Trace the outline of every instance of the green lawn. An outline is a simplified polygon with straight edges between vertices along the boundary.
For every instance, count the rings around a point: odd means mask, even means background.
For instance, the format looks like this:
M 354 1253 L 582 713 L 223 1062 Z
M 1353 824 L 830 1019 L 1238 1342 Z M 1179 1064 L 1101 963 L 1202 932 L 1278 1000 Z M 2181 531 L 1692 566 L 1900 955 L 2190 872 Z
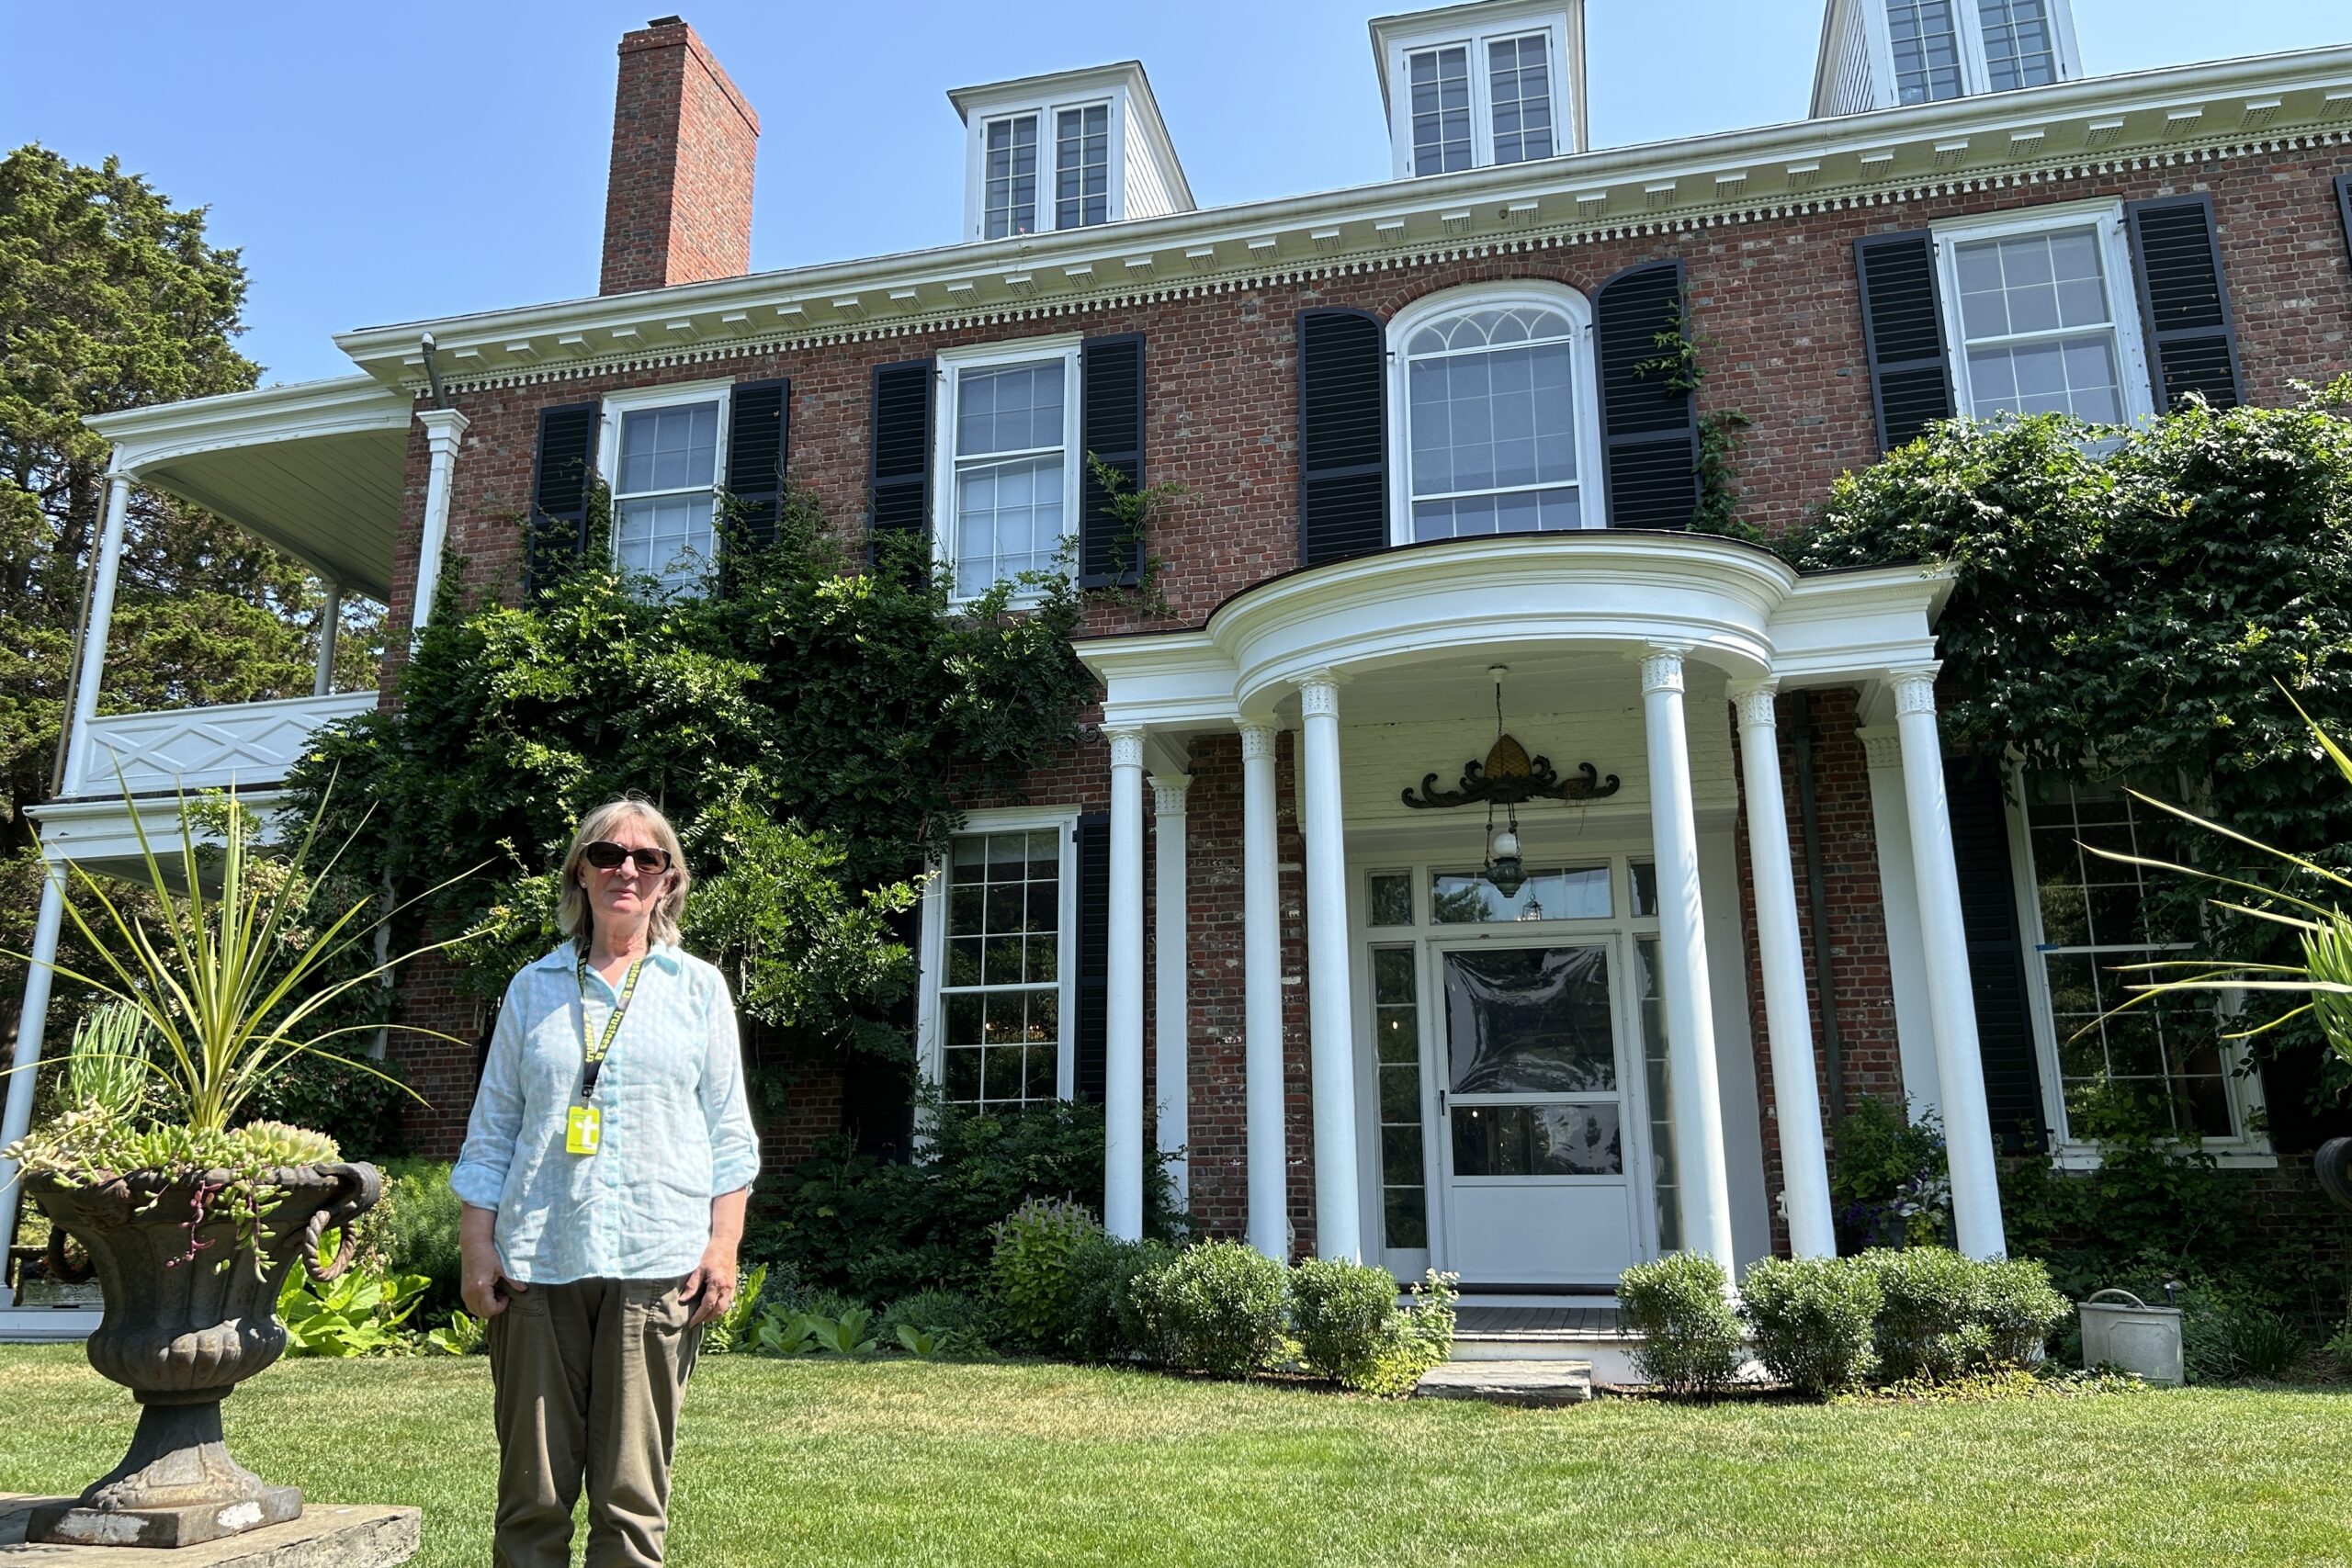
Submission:
M 1390 1404 L 1290 1387 L 1229 1385 L 1052 1366 L 713 1359 L 697 1371 L 682 1432 L 671 1561 L 680 1568 L 816 1563 L 1256 1563 L 1788 1562 L 2343 1563 L 2352 1561 L 2352 1395 L 2201 1389 L 1992 1404 L 1684 1406 L 1620 1399 L 1544 1413 L 1430 1402 Z M 418 1503 L 426 1510 L 423 1565 L 471 1568 L 487 1562 L 492 1463 L 486 1363 L 441 1359 L 284 1362 L 228 1403 L 231 1441 L 246 1463 L 321 1500 Z M 119 1456 L 132 1423 L 130 1401 L 89 1371 L 77 1348 L 0 1348 L 0 1491 L 74 1491 Z

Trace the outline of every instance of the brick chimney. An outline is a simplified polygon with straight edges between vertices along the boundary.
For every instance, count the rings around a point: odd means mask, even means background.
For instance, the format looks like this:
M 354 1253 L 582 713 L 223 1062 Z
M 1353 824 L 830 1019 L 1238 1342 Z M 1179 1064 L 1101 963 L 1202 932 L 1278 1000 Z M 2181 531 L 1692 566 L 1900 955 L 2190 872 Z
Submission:
M 609 295 L 747 274 L 759 118 L 690 26 L 678 17 L 664 17 L 621 39 L 599 293 Z

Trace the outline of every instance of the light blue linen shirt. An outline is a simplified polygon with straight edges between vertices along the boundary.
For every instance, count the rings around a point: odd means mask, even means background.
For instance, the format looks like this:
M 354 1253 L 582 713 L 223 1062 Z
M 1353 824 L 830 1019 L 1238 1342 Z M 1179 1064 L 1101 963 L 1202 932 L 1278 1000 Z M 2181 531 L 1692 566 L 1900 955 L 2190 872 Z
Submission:
M 450 1186 L 464 1202 L 496 1213 L 495 1244 L 506 1275 L 522 1283 L 565 1283 L 586 1279 L 645 1280 L 684 1275 L 698 1266 L 709 1236 L 711 1200 L 750 1185 L 759 1168 L 757 1142 L 746 1102 L 736 1016 L 724 977 L 716 967 L 664 943 L 652 948 L 597 1082 L 602 1137 L 600 1153 L 579 1156 L 565 1151 L 568 1111 L 582 1102 L 582 1019 L 599 1040 L 618 995 L 592 969 L 583 996 L 575 948 L 569 942 L 516 974 L 505 993 Z

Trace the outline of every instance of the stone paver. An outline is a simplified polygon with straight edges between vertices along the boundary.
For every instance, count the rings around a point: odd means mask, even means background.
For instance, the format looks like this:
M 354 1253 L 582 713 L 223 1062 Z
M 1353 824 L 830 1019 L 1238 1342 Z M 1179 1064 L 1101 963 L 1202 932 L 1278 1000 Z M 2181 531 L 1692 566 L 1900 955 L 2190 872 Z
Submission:
M 1581 1359 L 1453 1361 L 1443 1363 L 1423 1377 L 1415 1396 L 1481 1400 L 1494 1403 L 1548 1406 L 1581 1403 L 1591 1398 L 1591 1363 Z
M 24 1541 L 26 1520 L 34 1507 L 58 1499 L 0 1495 L 0 1568 L 134 1568 L 145 1562 L 171 1568 L 393 1568 L 413 1557 L 420 1541 L 421 1512 L 416 1507 L 309 1504 L 300 1518 L 218 1540 L 161 1551 L 145 1549 L 102 1546 L 28 1544 Z

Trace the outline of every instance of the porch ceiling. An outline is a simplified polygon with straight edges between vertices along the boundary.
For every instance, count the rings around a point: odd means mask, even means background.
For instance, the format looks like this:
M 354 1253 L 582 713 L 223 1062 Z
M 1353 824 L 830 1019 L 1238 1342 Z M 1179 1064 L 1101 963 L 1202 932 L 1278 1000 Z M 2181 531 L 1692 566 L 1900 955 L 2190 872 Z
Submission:
M 116 444 L 116 467 L 146 485 L 212 511 L 357 593 L 381 601 L 389 597 L 400 517 L 412 401 L 365 376 L 223 396 L 93 417 L 87 423 Z

